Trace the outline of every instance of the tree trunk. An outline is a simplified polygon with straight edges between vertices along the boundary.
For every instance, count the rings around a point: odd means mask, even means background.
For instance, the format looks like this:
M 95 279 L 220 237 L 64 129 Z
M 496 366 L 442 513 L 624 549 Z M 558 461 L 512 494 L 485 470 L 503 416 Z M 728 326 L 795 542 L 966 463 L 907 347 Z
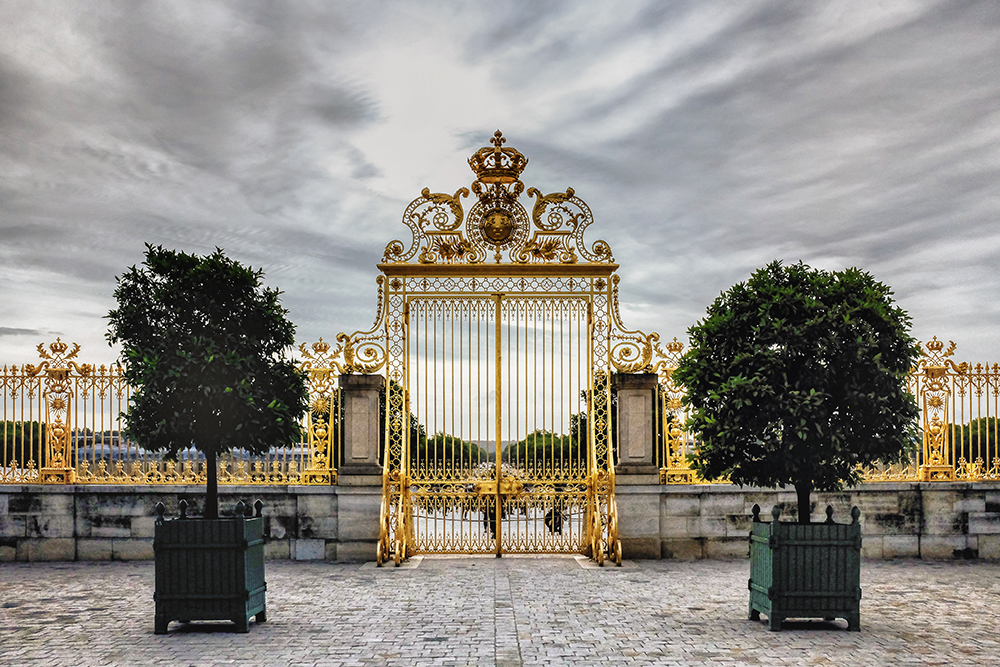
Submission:
M 807 483 L 801 483 L 795 485 L 797 497 L 798 511 L 798 523 L 803 524 L 809 524 L 811 515 L 810 508 L 810 497 L 812 489 L 812 485 Z
M 218 487 L 216 454 L 213 450 L 206 452 L 207 478 L 207 486 L 205 510 L 205 519 L 218 519 Z

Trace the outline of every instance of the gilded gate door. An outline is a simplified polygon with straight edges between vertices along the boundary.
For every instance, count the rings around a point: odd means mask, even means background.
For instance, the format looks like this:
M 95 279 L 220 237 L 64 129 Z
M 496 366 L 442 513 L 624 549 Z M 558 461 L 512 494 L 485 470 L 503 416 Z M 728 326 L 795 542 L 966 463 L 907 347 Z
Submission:
M 611 373 L 649 370 L 657 336 L 624 329 L 618 311 L 616 266 L 607 242 L 585 243 L 583 237 L 594 216 L 572 189 L 545 195 L 519 181 L 528 159 L 505 143 L 498 130 L 491 143 L 468 159 L 476 177 L 470 189 L 476 199 L 467 214 L 461 203 L 471 192 L 462 187 L 453 195 L 424 191 L 405 210 L 403 220 L 412 233 L 412 243 L 389 242 L 380 266 L 380 311 L 372 330 L 339 337 L 349 369 L 386 373 L 383 491 L 377 561 L 400 561 L 415 553 L 585 553 L 601 563 L 607 558 L 620 563 L 615 487 Z M 523 193 L 535 200 L 530 213 L 518 200 Z
M 460 295 L 424 295 L 408 297 L 409 326 L 406 394 L 414 425 L 409 434 L 408 473 L 413 550 L 417 553 L 497 553 L 579 552 L 587 550 L 587 486 L 590 470 L 587 396 L 590 360 L 589 295 L 547 293 L 543 295 L 524 294 Z

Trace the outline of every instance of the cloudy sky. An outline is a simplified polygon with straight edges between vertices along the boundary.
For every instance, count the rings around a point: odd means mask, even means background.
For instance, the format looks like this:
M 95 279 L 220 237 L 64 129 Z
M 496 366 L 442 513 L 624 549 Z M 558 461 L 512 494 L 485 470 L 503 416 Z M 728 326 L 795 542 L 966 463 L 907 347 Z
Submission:
M 623 312 L 628 325 L 681 338 L 719 293 L 774 258 L 832 269 L 859 265 L 895 288 L 897 301 L 914 317 L 914 335 L 956 340 L 959 360 L 1000 362 L 1000 3 L 947 1 L 790 2 L 771 0 L 665 2 L 269 2 L 196 0 L 129 3 L 6 0 L 0 7 L 0 364 L 34 361 L 34 345 L 57 338 L 81 343 L 86 361 L 107 362 L 116 356 L 103 339 L 117 274 L 141 261 L 146 242 L 202 254 L 222 246 L 231 256 L 264 270 L 268 284 L 278 287 L 304 342 L 370 326 L 374 314 L 376 265 L 388 240 L 410 237 L 399 218 L 421 189 L 451 193 L 473 180 L 465 160 L 499 128 L 531 160 L 522 180 L 548 193 L 573 187 L 596 214 L 587 238 L 608 240 L 621 267 Z

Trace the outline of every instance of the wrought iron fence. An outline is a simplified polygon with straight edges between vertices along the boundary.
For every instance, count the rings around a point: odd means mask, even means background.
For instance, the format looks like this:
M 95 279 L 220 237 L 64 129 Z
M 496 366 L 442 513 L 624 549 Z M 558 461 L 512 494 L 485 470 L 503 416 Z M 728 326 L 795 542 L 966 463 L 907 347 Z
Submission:
M 1000 364 L 955 362 L 952 358 L 957 347 L 953 341 L 946 345 L 935 337 L 921 346 L 922 354 L 917 366 L 909 375 L 909 389 L 918 402 L 921 414 L 914 428 L 913 442 L 903 464 L 883 465 L 863 469 L 863 479 L 870 482 L 891 481 L 971 481 L 1000 480 Z M 684 345 L 675 339 L 657 350 L 658 362 L 653 366 L 660 378 L 655 411 L 656 454 L 662 484 L 707 483 L 690 468 L 688 458 L 698 447 L 697 438 L 686 430 L 687 412 L 683 404 L 684 388 L 673 382 L 672 373 L 683 353 Z
M 204 456 L 194 449 L 184 450 L 173 460 L 126 437 L 123 419 L 132 391 L 119 366 L 78 363 L 79 345 L 70 346 L 58 340 L 47 347 L 38 344 L 39 364 L 0 366 L 0 483 L 27 484 L 47 483 L 108 484 L 184 484 L 205 483 L 207 472 Z M 274 446 L 264 455 L 254 455 L 236 448 L 218 460 L 219 484 L 335 484 L 342 448 L 342 404 L 338 385 L 339 369 L 325 367 L 320 353 L 330 347 L 321 340 L 310 349 L 301 346 L 306 360 L 301 364 L 310 389 L 310 410 L 303 420 L 304 441 L 290 446 Z

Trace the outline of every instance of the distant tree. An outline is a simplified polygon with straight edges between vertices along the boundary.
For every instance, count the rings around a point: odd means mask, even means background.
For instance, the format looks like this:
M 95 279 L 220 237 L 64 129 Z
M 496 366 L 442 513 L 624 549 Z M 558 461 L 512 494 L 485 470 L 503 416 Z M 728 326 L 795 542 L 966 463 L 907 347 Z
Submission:
M 521 440 L 507 447 L 504 451 L 503 461 L 524 470 L 567 468 L 576 465 L 586 466 L 586 441 L 579 438 L 579 427 L 586 424 L 585 414 L 571 416 L 571 435 L 558 435 L 546 430 L 536 430 Z M 572 432 L 576 425 L 576 434 Z
M 114 295 L 119 306 L 110 312 L 109 344 L 121 343 L 126 380 L 135 388 L 126 416 L 126 435 L 147 449 L 166 452 L 171 457 L 192 446 L 206 454 L 207 476 L 206 518 L 218 517 L 217 454 L 239 447 L 259 455 L 272 447 L 301 442 L 300 420 L 308 408 L 305 378 L 286 354 L 294 342 L 294 327 L 278 300 L 280 291 L 262 286 L 263 274 L 226 257 L 221 249 L 205 257 L 148 246 L 142 268 L 132 267 L 120 278 Z
M 689 330 L 692 345 L 674 372 L 674 379 L 686 386 L 686 401 L 692 410 L 688 426 L 701 435 L 701 443 L 691 462 L 704 479 L 730 478 L 733 483 L 769 487 L 793 485 L 797 493 L 799 522 L 809 523 L 812 490 L 835 490 L 860 481 L 858 466 L 899 461 L 909 444 L 918 409 L 905 381 L 920 352 L 915 340 L 908 334 L 909 316 L 894 304 L 889 287 L 876 281 L 869 273 L 854 268 L 836 272 L 817 271 L 801 263 L 785 266 L 775 261 L 717 298 L 708 310 L 707 317 Z
M 956 427 L 953 436 L 952 444 L 956 452 L 956 458 L 963 455 L 969 463 L 975 463 L 977 458 L 981 458 L 985 469 L 989 471 L 997 457 L 1000 432 L 1000 421 L 995 417 L 983 417 L 971 419 L 968 423 Z
M 33 462 L 37 470 L 45 466 L 45 448 L 46 440 L 45 422 L 33 421 L 9 421 L 0 421 L 0 433 L 3 439 L 3 443 L 0 447 L 0 469 L 14 462 L 20 467 L 26 467 L 29 460 Z
M 465 468 L 478 465 L 487 459 L 485 450 L 477 444 L 443 432 L 439 432 L 429 437 L 424 436 L 415 441 L 411 439 L 411 462 L 422 465 L 435 465 L 441 467 Z M 421 430 L 424 426 L 418 425 Z

